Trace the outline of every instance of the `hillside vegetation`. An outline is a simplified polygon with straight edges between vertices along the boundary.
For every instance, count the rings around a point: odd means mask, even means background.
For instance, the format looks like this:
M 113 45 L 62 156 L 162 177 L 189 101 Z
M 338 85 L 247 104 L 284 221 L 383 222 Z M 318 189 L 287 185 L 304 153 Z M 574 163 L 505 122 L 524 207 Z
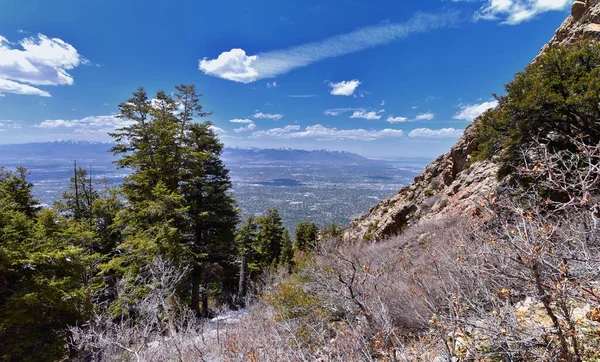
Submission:
M 467 216 L 450 213 L 393 229 L 398 235 L 383 240 L 341 239 L 341 230 L 334 225 L 321 231 L 309 221 L 299 224 L 293 237 L 283 226 L 277 209 L 240 223 L 227 170 L 220 159 L 222 148 L 209 123 L 193 123 L 192 118 L 206 116 L 193 86 L 178 86 L 173 96 L 159 91 L 152 100 L 142 88 L 120 106 L 120 116 L 130 124 L 113 134 L 118 165 L 133 170 L 119 190 L 107 190 L 95 185 L 84 170 L 75 169 L 70 191 L 53 209 L 38 209 L 25 170 L 0 172 L 0 361 L 17 361 L 371 361 L 600 361 L 600 46 L 588 41 L 547 51 L 508 84 L 497 108 L 486 112 L 469 131 L 475 156 L 452 164 L 452 182 L 460 180 L 457 169 L 468 175 L 473 164 L 501 165 L 499 174 L 488 175 L 498 182 Z M 227 324 L 220 325 L 219 309 L 237 309 L 241 317 Z M 434 199 L 441 186 L 428 186 L 429 197 Z

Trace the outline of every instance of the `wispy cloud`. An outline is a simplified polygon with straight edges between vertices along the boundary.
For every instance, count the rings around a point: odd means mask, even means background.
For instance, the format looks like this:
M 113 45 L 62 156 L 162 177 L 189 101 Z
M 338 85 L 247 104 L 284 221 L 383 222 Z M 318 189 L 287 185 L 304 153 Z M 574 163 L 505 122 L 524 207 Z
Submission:
M 494 100 L 492 101 L 484 102 L 479 104 L 467 105 L 462 106 L 459 112 L 453 116 L 453 119 L 468 121 L 472 121 L 479 116 L 489 109 L 494 108 L 498 105 L 498 101 Z
M 0 120 L 0 131 L 4 131 L 12 129 L 19 129 L 21 128 L 21 124 L 18 122 L 17 122 L 10 120 Z
M 72 69 L 82 64 L 88 64 L 87 60 L 81 56 L 73 46 L 58 38 L 50 38 L 42 34 L 36 36 L 28 37 L 18 41 L 18 48 L 15 43 L 9 42 L 7 38 L 0 36 L 0 93 L 11 93 L 25 95 L 36 95 L 50 98 L 50 93 L 40 89 L 36 86 L 72 85 L 74 82 L 73 78 L 67 71 Z
M 361 111 L 363 112 L 367 111 L 363 108 L 335 108 L 331 109 L 326 109 L 323 113 L 324 115 L 331 116 L 338 116 L 344 113 L 349 112 Z
M 352 96 L 357 88 L 361 83 L 359 80 L 355 79 L 354 80 L 337 82 L 338 83 L 329 83 L 329 87 L 331 88 L 330 93 L 331 95 L 346 96 Z
M 258 112 L 253 115 L 254 120 L 255 119 L 264 119 L 279 120 L 284 117 L 283 116 L 282 114 L 271 114 L 260 112 Z
M 248 83 L 261 79 L 274 77 L 325 59 L 337 57 L 386 44 L 412 35 L 450 26 L 457 22 L 458 13 L 426 14 L 421 14 L 414 15 L 408 22 L 376 25 L 357 29 L 349 33 L 335 36 L 323 40 L 292 47 L 285 49 L 265 52 L 254 55 L 247 55 L 245 50 L 237 48 L 222 53 L 215 59 L 205 58 L 199 61 L 199 69 L 206 74 L 237 82 Z
M 551 11 L 557 11 L 566 9 L 572 2 L 572 0 L 485 0 L 485 4 L 474 15 L 474 20 L 489 20 L 500 21 L 504 24 L 515 25 L 532 19 L 539 14 Z
M 446 128 L 440 129 L 435 130 L 427 128 L 419 128 L 411 131 L 408 136 L 410 138 L 457 138 L 461 136 L 464 131 L 459 129 L 450 128 Z
M 276 81 L 272 81 L 274 82 L 267 82 L 266 85 L 267 88 L 273 88 L 278 87 L 278 85 Z
M 354 140 L 371 141 L 384 138 L 398 138 L 404 135 L 403 130 L 389 129 L 376 130 L 354 129 L 344 129 L 330 128 L 318 124 L 306 127 L 303 131 L 298 125 L 289 125 L 285 127 L 253 132 L 251 138 L 265 138 L 292 139 L 309 138 L 319 140 Z

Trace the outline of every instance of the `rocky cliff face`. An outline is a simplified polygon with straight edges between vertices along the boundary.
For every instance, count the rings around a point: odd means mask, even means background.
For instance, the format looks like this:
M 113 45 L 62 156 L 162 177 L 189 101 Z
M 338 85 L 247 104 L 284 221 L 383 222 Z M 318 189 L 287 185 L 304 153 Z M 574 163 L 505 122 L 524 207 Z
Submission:
M 499 182 L 496 177 L 498 165 L 490 161 L 470 163 L 471 155 L 475 147 L 474 128 L 472 124 L 466 129 L 464 134 L 448 153 L 439 157 L 429 165 L 421 175 L 417 176 L 412 184 L 401 189 L 397 195 L 382 201 L 363 215 L 353 220 L 344 234 L 344 240 L 379 240 L 400 233 L 406 228 L 423 220 L 451 217 L 477 217 L 481 212 L 482 205 L 494 194 Z M 550 47 L 566 45 L 582 39 L 595 39 L 600 41 L 600 2 L 596 0 L 578 0 L 573 3 L 571 14 L 560 27 L 548 44 L 543 47 L 540 54 Z
M 430 219 L 453 215 L 477 215 L 480 207 L 499 184 L 495 176 L 498 170 L 497 165 L 491 162 L 477 162 L 469 165 L 471 154 L 474 148 L 474 127 L 471 125 L 450 152 L 439 157 L 428 166 L 422 174 L 416 177 L 412 185 L 404 187 L 397 195 L 381 202 L 364 215 L 352 221 L 344 236 L 345 240 L 377 240 L 400 233 L 403 229 L 424 219 Z

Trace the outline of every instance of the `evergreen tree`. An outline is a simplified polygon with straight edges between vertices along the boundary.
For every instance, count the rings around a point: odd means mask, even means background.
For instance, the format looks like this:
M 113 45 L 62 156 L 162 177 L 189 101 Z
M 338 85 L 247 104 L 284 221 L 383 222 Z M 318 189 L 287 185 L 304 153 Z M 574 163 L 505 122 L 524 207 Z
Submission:
M 243 302 L 243 298 L 247 295 L 248 281 L 251 277 L 251 271 L 257 267 L 252 262 L 253 256 L 255 255 L 254 248 L 257 242 L 257 236 L 258 226 L 252 217 L 248 217 L 247 222 L 240 226 L 236 239 L 240 256 L 240 271 L 238 291 L 238 300 Z
M 316 246 L 318 234 L 318 230 L 317 226 L 313 223 L 308 221 L 304 221 L 299 223 L 296 229 L 295 234 L 295 244 L 294 246 L 296 250 L 307 252 L 311 250 Z
M 131 281 L 143 279 L 142 273 L 146 266 L 150 264 L 156 259 L 167 260 L 175 266 L 186 266 L 193 262 L 189 244 L 185 243 L 178 225 L 185 224 L 187 209 L 181 196 L 173 192 L 169 192 L 163 183 L 159 182 L 152 192 L 152 199 L 137 203 L 119 212 L 115 220 L 115 227 L 120 229 L 123 236 L 123 242 L 118 246 L 119 254 L 103 266 L 104 273 L 114 273 Z M 126 313 L 129 299 L 120 301 L 115 307 L 115 313 Z M 143 294 L 146 287 L 142 285 L 132 294 L 126 297 L 134 299 Z
M 275 267 L 279 265 L 285 228 L 284 227 L 279 212 L 276 208 L 269 208 L 265 214 L 257 219 L 259 226 L 259 231 L 257 239 L 257 245 L 256 249 L 263 267 Z
M 87 274 L 88 256 L 80 246 L 88 235 L 76 235 L 69 226 L 69 221 L 52 210 L 34 211 L 36 203 L 31 196 L 31 184 L 26 181 L 24 169 L 20 169 L 17 173 L 1 172 L 0 178 L 0 361 L 51 361 L 63 359 L 69 353 L 66 349 L 68 331 L 67 327 L 87 318 L 90 311 L 88 289 L 84 283 Z
M 173 97 L 160 90 L 151 101 L 143 88 L 139 88 L 128 101 L 119 106 L 121 118 L 128 120 L 131 124 L 112 134 L 116 142 L 111 151 L 122 158 L 116 164 L 133 170 L 132 174 L 125 179 L 122 191 L 135 215 L 140 213 L 155 196 L 158 185 L 168 197 L 180 197 L 177 203 L 184 210 L 181 216 L 174 218 L 171 226 L 177 235 L 178 243 L 167 243 L 173 248 L 182 248 L 182 253 L 171 250 L 166 255 L 186 255 L 190 252 L 192 270 L 191 281 L 191 306 L 199 314 L 207 314 L 207 300 L 209 292 L 220 295 L 229 294 L 236 289 L 235 282 L 237 253 L 235 239 L 235 227 L 238 221 L 238 212 L 230 192 L 231 184 L 228 172 L 220 159 L 223 146 L 218 140 L 209 122 L 195 123 L 194 119 L 210 114 L 204 112 L 194 86 L 180 85 Z M 128 243 L 132 249 L 140 249 Z
M 207 315 L 207 300 L 211 285 L 218 279 L 221 283 L 216 283 L 216 290 L 212 290 L 213 294 L 220 296 L 234 295 L 237 288 L 235 284 L 237 271 L 237 248 L 235 240 L 235 229 L 238 222 L 238 211 L 231 191 L 231 183 L 228 171 L 220 158 L 223 147 L 212 130 L 210 122 L 199 124 L 188 125 L 187 136 L 181 150 L 184 157 L 180 175 L 179 187 L 189 210 L 194 238 L 192 249 L 196 257 L 192 283 L 192 307 L 199 313 Z M 214 269 L 215 263 L 220 266 L 220 275 L 206 271 Z M 198 309 L 197 301 L 201 301 L 202 311 Z
M 70 184 L 69 191 L 63 193 L 62 197 L 64 201 L 55 203 L 55 207 L 60 211 L 66 212 L 73 216 L 77 220 L 85 219 L 91 222 L 93 218 L 93 203 L 101 197 L 96 189 L 95 189 L 91 175 L 89 177 L 87 170 L 75 166 L 74 176 L 70 180 Z
M 33 198 L 32 193 L 33 184 L 27 181 L 26 178 L 30 173 L 25 167 L 18 167 L 15 172 L 7 172 L 2 168 L 0 166 L 0 204 L 8 205 L 16 211 L 22 212 L 28 217 L 32 218 L 40 208 L 38 202 Z
M 294 252 L 292 243 L 289 232 L 286 228 L 283 236 L 280 262 L 281 266 L 286 267 L 290 273 L 293 263 Z

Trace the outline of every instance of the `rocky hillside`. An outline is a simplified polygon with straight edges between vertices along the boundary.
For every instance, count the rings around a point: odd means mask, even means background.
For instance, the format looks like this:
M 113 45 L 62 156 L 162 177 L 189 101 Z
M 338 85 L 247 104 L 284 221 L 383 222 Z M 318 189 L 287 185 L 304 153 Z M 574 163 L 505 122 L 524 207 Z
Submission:
M 481 206 L 495 191 L 499 183 L 496 177 L 498 165 L 490 161 L 470 163 L 470 158 L 473 151 L 475 138 L 473 124 L 466 129 L 464 134 L 448 153 L 439 157 L 428 166 L 422 174 L 416 177 L 412 185 L 402 188 L 397 195 L 382 201 L 363 215 L 353 220 L 344 235 L 344 240 L 380 240 L 399 233 L 409 226 L 427 220 L 453 216 L 478 216 L 481 212 Z M 596 39 L 600 41 L 600 3 L 596 0 L 578 0 L 573 3 L 571 14 L 560 27 L 548 44 L 543 47 L 540 54 L 549 48 L 569 44 L 582 39 Z

